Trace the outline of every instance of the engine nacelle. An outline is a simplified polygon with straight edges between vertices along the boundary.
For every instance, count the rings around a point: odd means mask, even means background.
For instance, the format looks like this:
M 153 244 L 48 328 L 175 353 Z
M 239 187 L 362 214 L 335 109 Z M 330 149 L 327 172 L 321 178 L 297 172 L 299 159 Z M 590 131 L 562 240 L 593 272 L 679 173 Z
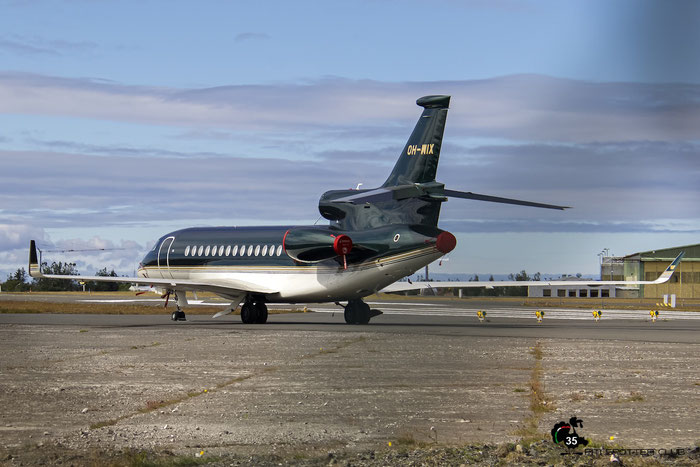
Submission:
M 301 228 L 287 230 L 283 239 L 283 247 L 288 256 L 296 261 L 308 263 L 318 262 L 340 256 L 344 256 L 350 253 L 353 247 L 353 241 L 348 235 L 326 229 Z
M 290 228 L 285 234 L 283 240 L 283 247 L 287 255 L 294 260 L 303 263 L 315 263 L 335 258 L 343 265 L 358 263 L 392 253 L 402 253 L 432 245 L 437 251 L 446 254 L 456 247 L 456 239 L 452 234 L 437 228 L 421 225 L 389 225 L 374 229 L 347 231 L 340 230 L 331 226 L 305 227 Z

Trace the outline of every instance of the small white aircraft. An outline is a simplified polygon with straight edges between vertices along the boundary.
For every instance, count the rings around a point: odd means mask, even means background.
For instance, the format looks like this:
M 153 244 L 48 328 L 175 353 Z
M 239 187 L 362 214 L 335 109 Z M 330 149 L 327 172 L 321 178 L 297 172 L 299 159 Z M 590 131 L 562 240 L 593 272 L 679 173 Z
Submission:
M 424 109 L 392 172 L 382 186 L 374 189 L 334 190 L 321 195 L 318 209 L 329 222 L 327 226 L 290 226 L 189 228 L 169 233 L 160 238 L 142 260 L 136 277 L 43 275 L 34 240 L 30 241 L 29 272 L 31 276 L 73 280 L 124 282 L 155 287 L 175 296 L 177 308 L 172 314 L 172 320 L 185 320 L 182 308 L 187 305 L 187 292 L 208 291 L 230 300 L 230 306 L 213 317 L 233 312 L 242 302 L 241 318 L 244 323 L 264 323 L 268 320 L 266 303 L 346 302 L 344 316 L 348 324 L 365 324 L 382 312 L 371 308 L 361 299 L 376 292 L 392 292 L 426 288 L 457 287 L 503 287 L 541 285 L 555 286 L 572 284 L 566 281 L 510 282 L 397 282 L 455 249 L 456 239 L 452 234 L 437 227 L 441 204 L 450 197 L 562 210 L 567 207 L 446 189 L 435 180 L 450 96 L 425 96 L 416 101 Z M 658 284 L 669 280 L 683 253 L 654 281 L 600 281 L 576 282 L 581 285 L 619 285 Z

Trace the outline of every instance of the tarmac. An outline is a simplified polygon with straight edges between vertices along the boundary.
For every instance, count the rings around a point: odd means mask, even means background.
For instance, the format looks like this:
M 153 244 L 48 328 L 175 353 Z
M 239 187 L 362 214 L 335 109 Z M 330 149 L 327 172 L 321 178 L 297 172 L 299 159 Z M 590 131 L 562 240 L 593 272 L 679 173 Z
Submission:
M 266 325 L 243 325 L 237 315 L 218 319 L 190 314 L 186 322 L 171 322 L 167 313 L 148 315 L 0 314 L 0 447 L 14 459 L 24 450 L 50 445 L 77 451 L 89 449 L 163 449 L 191 455 L 196 452 L 289 453 L 376 448 L 409 442 L 449 445 L 514 442 L 524 437 L 532 423 L 546 435 L 556 423 L 577 415 L 584 422 L 578 433 L 595 442 L 610 441 L 628 448 L 660 449 L 685 448 L 698 444 L 700 424 L 700 314 L 663 312 L 660 320 L 651 323 L 647 310 L 606 310 L 598 323 L 588 310 L 549 310 L 539 324 L 532 310 L 491 302 L 483 323 L 463 301 L 385 301 L 371 305 L 386 312 L 367 325 L 346 325 L 338 307 L 309 305 L 315 312 L 271 315 Z M 542 406 L 532 407 L 533 392 L 540 389 Z

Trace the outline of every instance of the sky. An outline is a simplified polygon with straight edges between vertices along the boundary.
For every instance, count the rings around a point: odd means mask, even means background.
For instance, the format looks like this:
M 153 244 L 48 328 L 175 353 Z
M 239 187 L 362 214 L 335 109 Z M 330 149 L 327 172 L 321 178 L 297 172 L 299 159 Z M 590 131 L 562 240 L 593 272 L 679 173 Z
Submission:
M 552 274 L 598 273 L 599 253 L 606 248 L 615 256 L 700 242 L 700 27 L 700 3 L 692 1 L 556 0 L 316 1 L 40 1 L 0 0 L 0 280 L 26 264 L 29 239 L 36 239 L 46 261 L 75 261 L 81 274 L 91 274 L 104 267 L 130 276 L 155 240 L 169 231 L 191 226 L 297 224 L 319 223 L 318 198 L 326 190 L 378 186 L 385 180 L 421 113 L 415 99 L 428 94 L 452 95 L 437 179 L 452 189 L 572 206 L 563 212 L 454 199 L 444 204 L 439 226 L 456 234 L 458 245 L 435 273 L 507 273 L 523 270 Z

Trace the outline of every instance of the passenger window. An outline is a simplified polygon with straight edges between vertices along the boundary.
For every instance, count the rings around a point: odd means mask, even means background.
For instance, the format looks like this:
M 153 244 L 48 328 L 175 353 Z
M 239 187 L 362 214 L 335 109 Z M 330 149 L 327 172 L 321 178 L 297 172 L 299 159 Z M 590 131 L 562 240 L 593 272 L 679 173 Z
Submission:
M 282 246 L 280 245 L 279 244 L 276 251 L 276 255 L 279 256 L 281 255 L 282 251 Z
M 204 256 L 209 256 L 210 250 L 210 246 L 207 246 L 204 253 Z
M 223 256 L 224 251 L 224 247 L 222 244 L 219 248 L 219 256 Z
M 253 247 L 251 244 L 248 248 L 247 254 L 248 256 L 252 256 L 253 251 Z
M 266 256 L 267 254 L 267 249 L 268 249 L 267 245 L 264 245 L 262 248 L 261 256 Z
M 204 247 L 200 245 L 198 252 L 198 256 L 202 256 L 203 252 L 203 249 Z
M 260 253 L 260 245 L 256 245 L 254 252 L 255 256 L 258 256 Z
M 275 249 L 274 245 L 271 245 L 269 248 L 269 256 L 274 256 L 275 252 Z
M 229 256 L 230 255 L 231 247 L 230 245 L 227 245 L 225 251 L 225 256 Z
M 246 249 L 245 246 L 242 246 L 240 250 L 240 256 L 245 256 Z
M 184 254 L 184 256 L 189 256 L 190 248 L 189 244 L 185 249 Z
M 231 256 L 232 254 L 232 256 L 236 256 L 238 252 L 238 247 L 239 246 L 235 245 L 232 250 Z

